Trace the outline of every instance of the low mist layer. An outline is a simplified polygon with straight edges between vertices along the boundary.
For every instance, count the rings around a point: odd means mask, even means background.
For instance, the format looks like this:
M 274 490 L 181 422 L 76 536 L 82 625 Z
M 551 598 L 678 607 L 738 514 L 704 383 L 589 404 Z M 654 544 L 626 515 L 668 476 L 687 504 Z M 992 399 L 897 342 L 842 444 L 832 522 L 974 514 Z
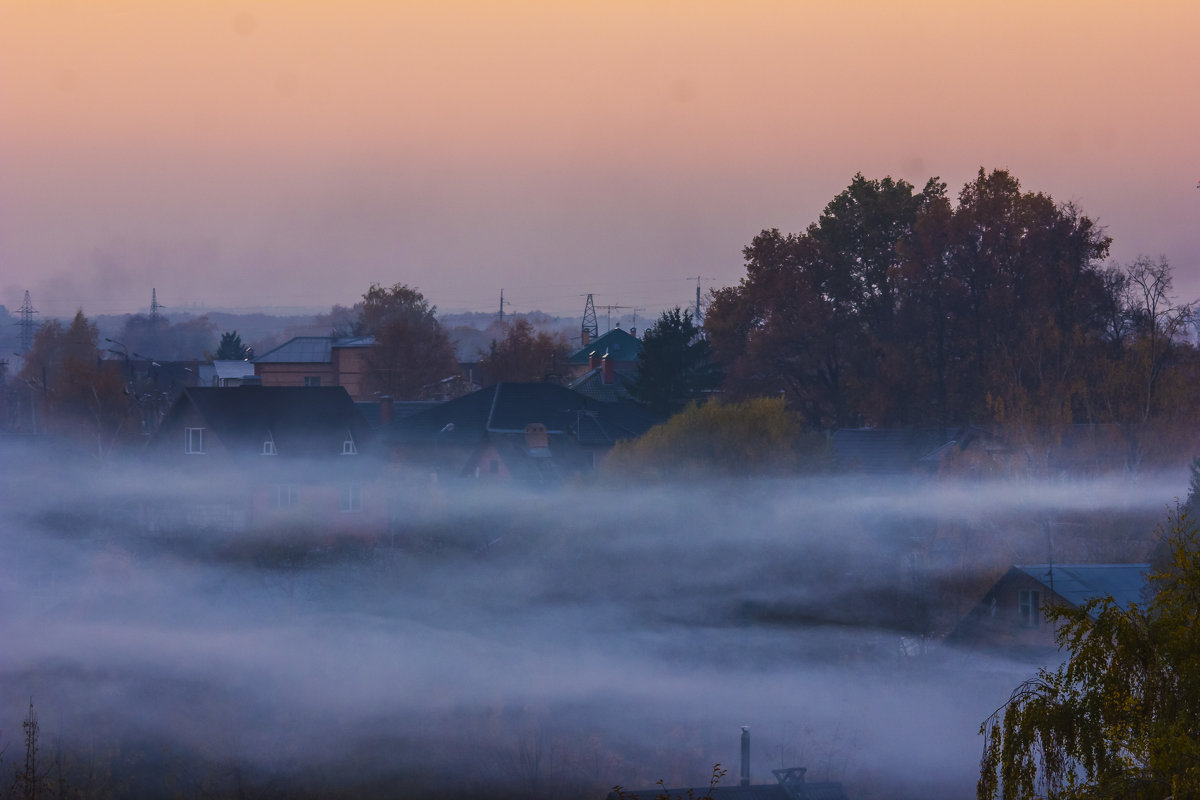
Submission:
M 842 781 L 852 797 L 960 797 L 972 793 L 981 747 L 977 726 L 1035 666 L 941 647 L 937 641 L 1011 564 L 1078 559 L 1140 562 L 1153 554 L 1155 523 L 1185 486 L 1184 476 L 1051 484 L 870 482 L 861 478 L 731 482 L 660 488 L 582 485 L 551 493 L 398 484 L 388 531 L 334 536 L 309 528 L 219 530 L 168 512 L 224 488 L 114 468 L 72 472 L 8 458 L 0 485 L 6 514 L 0 524 L 0 747 L 19 757 L 20 723 L 32 698 L 42 725 L 44 760 L 52 750 L 73 775 L 111 781 L 126 795 L 274 792 L 453 795 L 600 796 L 611 786 L 704 785 L 715 761 L 737 773 L 739 725 L 751 726 L 753 780 L 771 783 L 770 768 L 806 765 L 809 779 Z

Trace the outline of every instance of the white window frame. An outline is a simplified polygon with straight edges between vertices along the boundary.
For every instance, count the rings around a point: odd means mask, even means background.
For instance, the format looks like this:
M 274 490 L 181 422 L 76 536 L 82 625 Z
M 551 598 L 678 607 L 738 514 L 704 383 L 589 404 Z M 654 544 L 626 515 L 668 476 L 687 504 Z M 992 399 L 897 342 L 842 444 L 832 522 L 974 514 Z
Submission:
M 300 492 L 298 486 L 291 484 L 277 484 L 273 487 L 272 508 L 278 510 L 284 510 L 294 508 L 299 505 Z
M 201 427 L 185 427 L 184 454 L 197 455 L 205 454 L 204 445 L 204 434 L 205 428 Z
M 342 491 L 340 509 L 343 513 L 357 513 L 362 512 L 363 508 L 362 485 L 353 483 L 344 485 Z
M 1040 594 L 1038 590 L 1023 589 L 1018 591 L 1018 617 L 1021 626 L 1027 628 L 1037 628 L 1040 624 Z

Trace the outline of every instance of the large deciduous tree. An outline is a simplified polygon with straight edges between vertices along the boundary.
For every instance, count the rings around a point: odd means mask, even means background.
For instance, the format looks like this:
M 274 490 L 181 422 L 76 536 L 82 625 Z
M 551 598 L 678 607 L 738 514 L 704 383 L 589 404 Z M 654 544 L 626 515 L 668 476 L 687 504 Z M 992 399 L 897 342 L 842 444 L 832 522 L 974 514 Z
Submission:
M 644 331 L 633 390 L 634 397 L 658 413 L 667 414 L 679 411 L 690 401 L 697 399 L 720 384 L 720 373 L 710 361 L 710 350 L 708 342 L 689 310 L 684 311 L 677 307 L 662 313 L 659 319 Z
M 120 430 L 129 410 L 129 403 L 123 392 L 123 385 L 118 364 L 100 360 L 98 329 L 79 310 L 67 328 L 55 319 L 43 324 L 35 335 L 30 352 L 26 355 L 19 377 L 34 390 L 34 399 L 40 410 L 42 428 L 88 441 L 98 455 L 106 454 Z
M 1050 607 L 1046 616 L 1062 624 L 1057 638 L 1070 657 L 1055 670 L 1041 670 L 1037 677 L 1019 686 L 1005 705 L 986 720 L 981 730 L 986 739 L 977 794 L 981 800 L 1034 798 L 1135 798 L 1142 800 L 1200 797 L 1200 540 L 1193 518 L 1185 510 L 1177 510 L 1163 529 L 1168 556 L 1163 566 L 1148 578 L 1153 594 L 1147 602 L 1122 608 L 1110 598 L 1097 599 L 1083 607 Z
M 1010 172 L 980 170 L 953 202 L 936 178 L 919 191 L 904 181 L 856 178 L 802 234 L 763 230 L 744 250 L 746 274 L 738 285 L 713 291 L 705 325 L 716 361 L 726 370 L 725 391 L 736 397 L 782 394 L 812 427 L 925 425 L 947 427 L 970 423 L 1005 423 L 1011 430 L 1038 431 L 1073 423 L 1123 423 L 1161 416 L 1178 397 L 1179 377 L 1196 371 L 1194 352 L 1180 335 L 1191 308 L 1171 302 L 1169 267 L 1142 259 L 1122 269 L 1103 266 L 1111 240 L 1071 204 L 1057 204 L 1046 194 L 1024 191 Z
M 373 284 L 363 296 L 357 329 L 361 334 L 373 336 L 376 344 L 368 350 L 366 383 L 370 391 L 402 400 L 415 400 L 439 395 L 437 388 L 443 380 L 457 376 L 458 370 L 454 347 L 436 317 L 436 307 L 430 305 L 419 291 L 400 283 L 389 288 Z
M 504 335 L 499 339 L 492 340 L 489 351 L 480 354 L 479 367 L 485 383 L 490 386 L 502 381 L 528 382 L 553 381 L 559 380 L 561 368 L 569 354 L 568 342 L 563 334 L 535 330 L 532 324 L 523 317 L 505 326 Z

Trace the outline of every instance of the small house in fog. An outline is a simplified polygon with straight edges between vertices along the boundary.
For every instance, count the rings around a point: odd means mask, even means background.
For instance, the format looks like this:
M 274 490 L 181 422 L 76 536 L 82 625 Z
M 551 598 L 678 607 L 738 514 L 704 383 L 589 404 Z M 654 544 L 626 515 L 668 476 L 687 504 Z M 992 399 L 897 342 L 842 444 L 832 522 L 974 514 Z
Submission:
M 1129 564 L 1041 564 L 1012 566 L 944 639 L 948 644 L 1040 658 L 1056 650 L 1055 627 L 1045 618 L 1045 608 L 1055 605 L 1081 607 L 1094 598 L 1110 597 L 1123 608 L 1146 599 L 1148 563 Z
M 642 348 L 642 342 L 635 335 L 617 327 L 586 344 L 570 355 L 567 361 L 572 379 L 576 379 L 585 373 L 599 368 L 603 360 L 607 359 L 609 369 L 619 375 L 631 377 L 635 374 L 637 364 Z
M 186 477 L 204 477 L 211 490 L 202 503 L 244 510 L 247 524 L 300 521 L 330 528 L 357 527 L 387 519 L 379 458 L 374 458 L 371 430 L 344 387 L 269 387 L 245 385 L 233 388 L 198 387 L 186 389 L 168 412 L 147 446 L 147 456 L 156 466 Z
M 395 460 L 447 477 L 539 483 L 555 483 L 572 475 L 589 472 L 617 441 L 637 437 L 662 420 L 635 404 L 622 401 L 602 402 L 555 384 L 502 382 L 394 421 L 380 433 Z

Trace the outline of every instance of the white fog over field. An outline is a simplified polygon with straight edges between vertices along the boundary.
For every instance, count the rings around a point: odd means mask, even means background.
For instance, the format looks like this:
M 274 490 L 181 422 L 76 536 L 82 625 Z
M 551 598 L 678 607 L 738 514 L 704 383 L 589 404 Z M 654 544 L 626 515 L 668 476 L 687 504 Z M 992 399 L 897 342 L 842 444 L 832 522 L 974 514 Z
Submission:
M 165 780 L 188 797 L 242 786 L 434 796 L 602 797 L 611 786 L 704 785 L 716 761 L 736 780 L 740 726 L 751 726 L 753 780 L 770 783 L 773 767 L 807 766 L 809 780 L 841 781 L 851 797 L 971 797 L 982 745 L 978 725 L 1035 666 L 941 646 L 938 638 L 1010 564 L 1061 560 L 1147 561 L 1154 546 L 1153 526 L 1187 487 L 1184 474 L 1073 482 L 878 483 L 859 477 L 691 483 L 669 487 L 616 483 L 572 486 L 549 492 L 480 489 L 477 484 L 397 482 L 389 531 L 381 537 L 325 536 L 310 530 L 224 530 L 162 524 L 163 512 L 231 488 L 109 465 L 69 467 L 10 453 L 0 479 L 0 742 L 7 768 L 21 754 L 21 724 L 32 698 L 41 724 L 43 760 L 57 754 L 70 765 L 112 765 L 132 794 L 156 791 Z

